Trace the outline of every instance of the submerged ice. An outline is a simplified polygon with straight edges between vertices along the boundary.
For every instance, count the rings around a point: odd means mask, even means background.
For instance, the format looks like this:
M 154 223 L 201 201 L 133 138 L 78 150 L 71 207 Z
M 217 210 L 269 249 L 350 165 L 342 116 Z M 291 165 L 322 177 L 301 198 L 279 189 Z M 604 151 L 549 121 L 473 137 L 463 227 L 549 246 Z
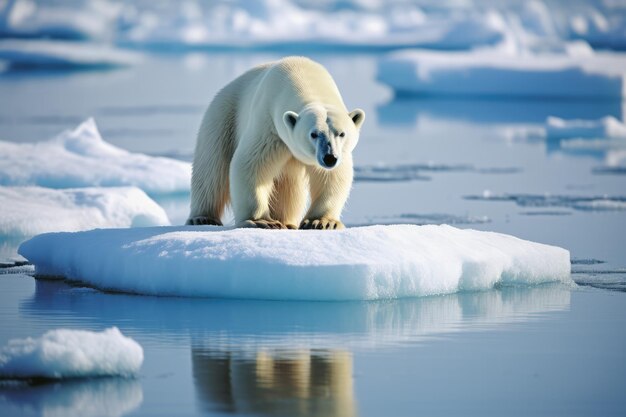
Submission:
M 395 225 L 351 228 L 341 231 L 273 231 L 250 229 L 227 229 L 216 227 L 189 227 L 98 230 L 75 233 L 60 233 L 40 235 L 22 244 L 18 252 L 35 265 L 37 275 L 57 277 L 80 281 L 97 288 L 143 294 L 286 300 L 371 300 L 453 293 L 460 291 L 489 289 L 497 285 L 571 282 L 569 252 L 560 248 L 522 240 L 503 234 L 459 229 L 449 226 L 429 226 Z
M 61 329 L 51 330 L 38 338 L 14 339 L 9 341 L 7 345 L 0 350 L 0 378 L 17 378 L 21 379 L 38 378 L 49 378 L 54 379 L 84 377 L 115 376 L 132 376 L 138 372 L 143 362 L 143 348 L 132 339 L 123 335 L 115 326 L 100 332 L 96 332 L 81 330 Z

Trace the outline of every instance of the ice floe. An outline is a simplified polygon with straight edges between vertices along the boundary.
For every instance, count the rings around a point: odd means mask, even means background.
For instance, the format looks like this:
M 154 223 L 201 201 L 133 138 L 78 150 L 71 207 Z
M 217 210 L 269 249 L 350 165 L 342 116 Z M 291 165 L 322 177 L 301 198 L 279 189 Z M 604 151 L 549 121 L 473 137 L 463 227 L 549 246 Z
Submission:
M 518 53 L 512 54 L 496 50 L 479 50 L 464 52 L 442 52 L 418 50 L 411 50 L 392 53 L 379 61 L 378 72 L 378 79 L 391 87 L 400 95 L 409 94 L 467 96 L 538 97 L 563 97 L 610 98 L 617 99 L 623 97 L 626 91 L 624 80 L 626 75 L 626 57 L 610 53 L 595 53 L 588 55 Z
M 35 265 L 37 275 L 62 277 L 83 282 L 98 288 L 142 294 L 288 300 L 369 300 L 431 295 L 492 288 L 497 285 L 518 284 L 534 284 L 553 281 L 570 282 L 570 263 L 568 250 L 526 241 L 502 234 L 460 229 L 449 226 L 429 226 L 395 225 L 352 228 L 336 232 L 320 231 L 267 231 L 252 229 L 226 229 L 218 227 L 191 227 L 94 230 L 87 232 L 46 234 L 35 237 L 20 246 L 19 253 Z
M 550 139 L 568 139 L 583 138 L 600 139 L 619 138 L 626 139 L 626 124 L 611 116 L 608 116 L 597 120 L 585 120 L 581 119 L 567 120 L 555 117 L 548 117 L 545 125 L 546 133 L 546 137 Z
M 168 158 L 156 157 L 130 152 L 112 145 L 103 140 L 93 119 L 88 119 L 76 128 L 62 133 L 55 138 L 44 142 L 32 143 L 17 143 L 0 141 L 0 185 L 35 185 L 52 188 L 131 186 L 139 187 L 149 194 L 157 194 L 189 192 L 192 164 Z
M 11 69 L 46 68 L 95 68 L 99 69 L 126 66 L 136 64 L 140 59 L 137 53 L 117 49 L 111 46 L 97 44 L 52 40 L 12 40 L 0 40 L 0 60 L 9 63 Z
M 165 211 L 141 190 L 135 187 L 90 188 L 65 189 L 59 190 L 32 186 L 26 187 L 0 186 L 0 236 L 31 236 L 41 233 L 57 231 L 76 231 L 97 228 L 155 226 L 164 226 L 170 224 Z
M 49 331 L 38 338 L 14 339 L 9 341 L 7 345 L 0 350 L 0 377 L 20 379 L 47 378 L 53 379 L 83 377 L 114 376 L 131 376 L 137 374 L 143 362 L 143 348 L 132 339 L 123 335 L 117 328 L 113 327 L 100 332 L 95 332 L 82 330 L 58 329 Z

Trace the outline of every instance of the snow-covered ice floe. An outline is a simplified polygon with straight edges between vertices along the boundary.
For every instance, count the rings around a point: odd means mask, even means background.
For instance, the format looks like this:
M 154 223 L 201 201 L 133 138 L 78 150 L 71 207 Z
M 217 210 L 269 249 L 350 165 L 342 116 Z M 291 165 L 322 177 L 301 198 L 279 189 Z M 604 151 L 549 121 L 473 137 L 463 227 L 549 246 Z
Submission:
M 118 186 L 137 186 L 149 194 L 158 194 L 188 192 L 190 187 L 191 171 L 191 164 L 169 158 L 148 156 L 144 154 L 130 152 L 112 145 L 103 140 L 93 119 L 88 119 L 76 128 L 62 133 L 57 137 L 48 141 L 35 143 L 17 143 L 0 141 L 0 185 L 35 185 L 52 188 L 63 188 L 101 186 L 105 187 Z
M 390 86 L 399 94 L 451 95 L 458 96 L 555 97 L 610 98 L 617 99 L 625 96 L 626 58 L 617 54 L 607 53 L 575 54 L 511 54 L 496 50 L 479 50 L 464 52 L 444 52 L 412 50 L 393 53 L 382 59 L 378 66 L 378 80 Z
M 8 62 L 12 68 L 67 68 L 71 67 L 82 68 L 109 68 L 133 65 L 139 61 L 139 56 L 136 52 L 123 51 L 107 45 L 50 40 L 13 40 L 0 40 L 0 60 Z
M 250 229 L 226 229 L 219 227 L 186 227 L 96 230 L 87 232 L 46 234 L 37 236 L 21 245 L 18 252 L 35 265 L 37 275 L 70 279 L 103 289 L 142 294 L 288 300 L 375 300 L 452 293 L 465 290 L 484 290 L 499 285 L 553 282 L 571 282 L 569 252 L 565 249 L 527 241 L 503 234 L 459 229 L 449 226 L 431 226 L 393 225 L 350 228 L 340 231 L 273 231 Z
M 165 226 L 170 224 L 166 213 L 157 203 L 136 187 L 89 188 L 66 189 L 60 190 L 38 187 L 14 187 L 0 186 L 0 236 L 31 236 L 41 233 L 57 231 L 76 231 L 96 228 L 158 226 Z
M 24 379 L 41 378 L 59 379 L 65 378 L 113 376 L 132 376 L 137 374 L 143 362 L 143 349 L 136 341 L 123 335 L 115 326 L 100 332 L 96 332 L 81 330 L 59 329 L 48 331 L 39 338 L 14 339 L 9 341 L 7 345 L 0 350 L 0 378 Z

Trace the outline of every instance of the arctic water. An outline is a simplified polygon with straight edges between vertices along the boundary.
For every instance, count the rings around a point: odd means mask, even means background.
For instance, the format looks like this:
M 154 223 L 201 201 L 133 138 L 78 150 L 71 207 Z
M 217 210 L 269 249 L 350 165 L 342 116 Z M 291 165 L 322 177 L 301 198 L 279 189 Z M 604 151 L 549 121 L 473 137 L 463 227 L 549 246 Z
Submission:
M 343 220 L 349 225 L 408 223 L 441 224 L 495 231 L 570 249 L 576 289 L 554 284 L 380 302 L 306 303 L 148 297 L 106 293 L 53 281 L 38 280 L 14 270 L 0 276 L 0 344 L 61 327 L 96 330 L 114 326 L 143 345 L 146 360 L 138 378 L 77 380 L 32 386 L 0 385 L 0 415 L 311 415 L 529 415 L 625 415 L 623 388 L 626 383 L 626 209 L 626 179 L 622 170 L 608 169 L 614 148 L 571 146 L 532 134 L 552 116 L 568 119 L 597 119 L 607 116 L 625 120 L 622 100 L 505 99 L 438 97 L 399 97 L 375 79 L 378 54 L 310 54 L 325 65 L 334 76 L 349 108 L 363 107 L 368 117 L 355 153 L 356 180 Z M 193 53 L 148 55 L 137 65 L 112 71 L 9 71 L 0 77 L 0 139 L 24 143 L 45 140 L 94 116 L 104 140 L 127 150 L 190 160 L 198 126 L 206 105 L 221 86 L 255 64 L 279 58 L 279 53 Z M 153 196 L 165 209 L 173 224 L 182 224 L 187 214 L 189 195 Z M 19 260 L 15 251 L 23 238 L 1 238 L 0 257 L 3 261 Z

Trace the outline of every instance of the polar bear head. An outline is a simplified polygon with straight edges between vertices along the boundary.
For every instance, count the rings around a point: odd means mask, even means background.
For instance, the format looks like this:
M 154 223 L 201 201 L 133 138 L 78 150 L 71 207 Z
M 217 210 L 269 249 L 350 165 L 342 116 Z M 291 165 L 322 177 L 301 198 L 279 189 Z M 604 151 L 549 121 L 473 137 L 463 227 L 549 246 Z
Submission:
M 335 168 L 341 163 L 342 157 L 351 153 L 358 142 L 360 128 L 365 118 L 364 110 L 356 109 L 349 113 L 336 107 L 317 104 L 312 104 L 305 107 L 298 113 L 291 111 L 284 112 L 283 121 L 287 129 L 287 136 L 282 138 L 296 158 L 307 165 L 318 166 L 329 170 Z

